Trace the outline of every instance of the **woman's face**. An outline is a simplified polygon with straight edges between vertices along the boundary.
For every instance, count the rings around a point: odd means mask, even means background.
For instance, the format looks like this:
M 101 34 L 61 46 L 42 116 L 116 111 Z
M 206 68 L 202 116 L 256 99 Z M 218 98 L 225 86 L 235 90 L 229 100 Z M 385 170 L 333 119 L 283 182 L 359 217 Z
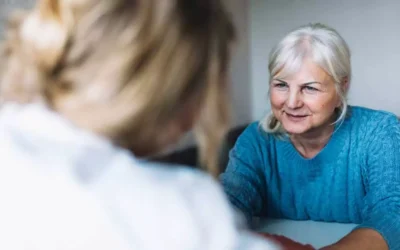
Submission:
M 298 72 L 286 77 L 280 77 L 280 73 L 274 76 L 270 84 L 270 95 L 271 107 L 274 115 L 281 123 L 286 132 L 292 135 L 303 135 L 307 133 L 326 126 L 331 122 L 335 110 L 341 103 L 335 87 L 334 79 L 321 68 L 310 60 L 305 60 L 302 66 Z

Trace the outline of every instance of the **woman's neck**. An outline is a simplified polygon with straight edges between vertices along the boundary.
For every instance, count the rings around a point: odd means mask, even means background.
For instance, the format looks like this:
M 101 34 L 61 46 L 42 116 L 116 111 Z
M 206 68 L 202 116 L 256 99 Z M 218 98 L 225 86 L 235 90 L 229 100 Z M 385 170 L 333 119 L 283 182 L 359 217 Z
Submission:
M 316 156 L 325 146 L 329 141 L 334 131 L 335 126 L 331 122 L 321 127 L 300 135 L 290 135 L 290 139 L 296 149 L 303 157 L 308 158 L 312 158 Z

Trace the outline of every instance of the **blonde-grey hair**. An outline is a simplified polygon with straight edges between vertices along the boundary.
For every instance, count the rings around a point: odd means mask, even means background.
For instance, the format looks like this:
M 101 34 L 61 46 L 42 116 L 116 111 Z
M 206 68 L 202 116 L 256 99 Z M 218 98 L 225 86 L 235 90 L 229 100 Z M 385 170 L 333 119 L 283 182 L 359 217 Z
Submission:
M 40 101 L 61 114 L 78 126 L 106 137 L 122 147 L 129 148 L 134 152 L 159 149 L 164 126 L 174 119 L 189 100 L 195 100 L 198 114 L 194 125 L 200 146 L 200 162 L 216 176 L 218 169 L 218 148 L 229 125 L 229 106 L 226 82 L 231 47 L 235 34 L 231 19 L 220 0 L 40 0 L 34 9 L 17 15 L 9 22 L 7 37 L 0 54 L 3 62 L 0 66 L 1 80 L 0 101 L 27 103 Z
M 302 26 L 294 30 L 285 36 L 271 51 L 269 57 L 269 64 L 270 82 L 278 73 L 284 77 L 292 74 L 298 71 L 305 59 L 310 59 L 329 74 L 335 81 L 336 90 L 341 100 L 341 106 L 337 109 L 338 113 L 336 123 L 342 122 L 345 118 L 347 113 L 348 107 L 346 96 L 347 96 L 347 87 L 350 82 L 351 74 L 351 55 L 350 50 L 346 42 L 336 30 L 326 25 L 319 23 L 314 23 Z M 266 132 L 276 134 L 285 134 L 284 130 L 281 124 L 272 113 L 261 120 L 260 125 Z

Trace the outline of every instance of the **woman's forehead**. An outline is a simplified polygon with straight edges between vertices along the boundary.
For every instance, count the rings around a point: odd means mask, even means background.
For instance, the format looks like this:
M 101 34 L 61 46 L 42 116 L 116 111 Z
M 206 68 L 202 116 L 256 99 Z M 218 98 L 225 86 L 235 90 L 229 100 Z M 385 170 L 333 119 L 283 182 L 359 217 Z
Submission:
M 293 64 L 285 64 L 273 77 L 273 79 L 279 79 L 287 81 L 296 82 L 301 82 L 305 83 L 308 82 L 315 81 L 323 83 L 332 81 L 334 79 L 328 73 L 317 64 L 310 60 L 306 60 L 301 64 L 297 65 L 295 68 Z

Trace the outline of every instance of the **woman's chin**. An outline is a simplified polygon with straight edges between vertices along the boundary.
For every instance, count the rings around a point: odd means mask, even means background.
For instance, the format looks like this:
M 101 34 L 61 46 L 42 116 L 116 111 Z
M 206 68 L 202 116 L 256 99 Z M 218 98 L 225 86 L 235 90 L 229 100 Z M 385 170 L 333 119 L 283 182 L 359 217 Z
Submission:
M 300 135 L 306 133 L 309 129 L 307 127 L 301 126 L 287 126 L 283 125 L 284 128 L 287 133 L 291 135 Z

